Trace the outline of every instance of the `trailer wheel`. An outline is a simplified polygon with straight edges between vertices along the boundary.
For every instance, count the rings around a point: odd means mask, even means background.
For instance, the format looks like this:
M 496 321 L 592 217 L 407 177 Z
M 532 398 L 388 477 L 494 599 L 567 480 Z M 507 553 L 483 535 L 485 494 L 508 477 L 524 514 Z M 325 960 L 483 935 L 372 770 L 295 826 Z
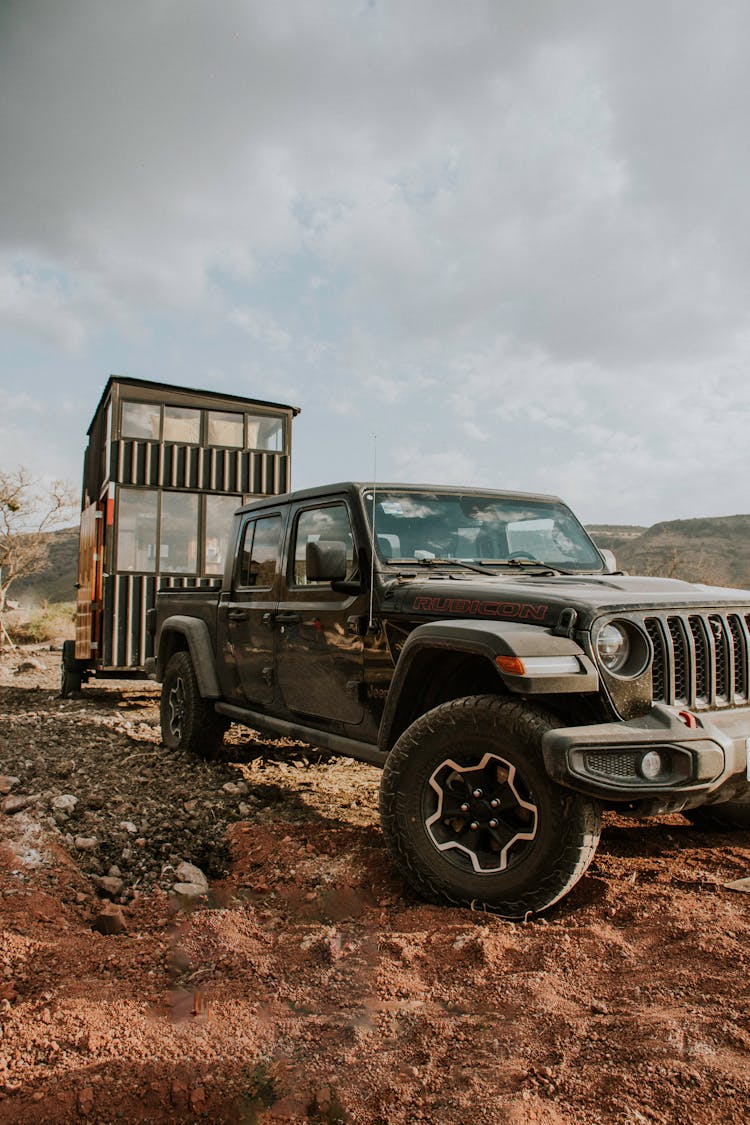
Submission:
M 69 698 L 72 693 L 81 690 L 83 675 L 79 662 L 75 657 L 75 642 L 71 640 L 63 641 L 61 664 L 61 680 L 60 697 Z
M 520 919 L 550 907 L 571 889 L 584 873 L 598 845 L 601 821 L 599 803 L 556 786 L 545 773 L 540 746 L 543 733 L 557 724 L 553 716 L 531 705 L 489 696 L 474 696 L 442 704 L 415 721 L 399 738 L 385 763 L 381 785 L 381 822 L 386 844 L 401 873 L 419 894 L 431 901 L 491 911 L 510 919 Z
M 162 686 L 160 709 L 161 726 L 163 743 L 169 748 L 186 750 L 205 758 L 210 758 L 218 752 L 229 724 L 227 719 L 216 714 L 211 702 L 201 697 L 189 652 L 181 651 L 174 654 L 168 662 Z

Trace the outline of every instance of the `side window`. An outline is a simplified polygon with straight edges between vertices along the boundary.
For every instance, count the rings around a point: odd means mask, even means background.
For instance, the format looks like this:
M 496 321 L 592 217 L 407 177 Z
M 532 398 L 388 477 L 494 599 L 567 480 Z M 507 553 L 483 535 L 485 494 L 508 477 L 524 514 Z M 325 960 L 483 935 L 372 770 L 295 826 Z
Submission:
M 158 441 L 160 437 L 161 419 L 161 405 L 130 401 L 123 401 L 121 412 L 121 437 L 126 438 Z
M 239 586 L 245 588 L 269 588 L 273 585 L 279 552 L 281 533 L 281 515 L 273 515 L 248 522 L 244 528 L 240 553 Z
M 345 505 L 341 503 L 321 508 L 309 509 L 300 514 L 297 522 L 293 556 L 294 564 L 293 585 L 308 585 L 306 562 L 306 548 L 308 543 L 320 540 L 342 542 L 346 545 L 347 559 L 347 578 L 351 578 L 355 568 L 354 557 L 354 544 L 349 515 Z

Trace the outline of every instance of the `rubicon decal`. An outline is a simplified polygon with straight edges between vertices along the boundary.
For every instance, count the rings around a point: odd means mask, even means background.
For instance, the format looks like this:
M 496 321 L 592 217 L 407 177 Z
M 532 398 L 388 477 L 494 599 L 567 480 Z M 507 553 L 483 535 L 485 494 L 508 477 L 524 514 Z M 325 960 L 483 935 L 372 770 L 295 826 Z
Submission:
M 543 621 L 550 606 L 544 604 L 537 604 L 459 599 L 423 596 L 414 598 L 412 610 L 440 614 L 453 614 L 463 616 L 484 616 L 524 620 Z

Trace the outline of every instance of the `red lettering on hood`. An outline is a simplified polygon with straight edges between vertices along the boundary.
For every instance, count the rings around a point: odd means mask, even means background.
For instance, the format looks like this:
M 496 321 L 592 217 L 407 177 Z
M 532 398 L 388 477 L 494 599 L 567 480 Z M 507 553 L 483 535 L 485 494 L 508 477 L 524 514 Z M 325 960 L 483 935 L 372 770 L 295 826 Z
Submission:
M 421 596 L 415 598 L 412 607 L 416 611 L 438 614 L 451 614 L 461 616 L 483 616 L 522 620 L 544 621 L 549 607 L 545 604 L 487 601 Z

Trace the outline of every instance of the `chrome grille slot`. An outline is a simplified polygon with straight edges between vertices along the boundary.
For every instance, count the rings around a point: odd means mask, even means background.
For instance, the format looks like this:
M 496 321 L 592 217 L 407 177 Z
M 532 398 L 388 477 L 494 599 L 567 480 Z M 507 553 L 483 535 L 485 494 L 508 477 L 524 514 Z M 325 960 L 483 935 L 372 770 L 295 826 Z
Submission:
M 733 685 L 735 701 L 747 701 L 747 669 L 748 665 L 747 658 L 747 645 L 742 618 L 735 614 L 730 614 L 726 620 L 730 631 L 733 657 Z
M 687 639 L 687 632 L 681 619 L 676 617 L 667 617 L 668 632 L 672 640 L 673 661 L 672 688 L 673 702 L 687 703 L 688 699 L 688 667 L 689 647 Z
M 655 618 L 647 618 L 644 623 L 645 627 L 653 646 L 653 658 L 652 671 L 653 693 L 654 700 L 667 701 L 666 690 L 666 649 L 661 622 Z
M 730 654 L 728 641 L 729 631 L 729 625 L 718 615 L 711 615 L 708 619 L 709 635 L 713 637 L 713 643 L 715 667 L 714 681 L 716 703 L 726 703 L 730 696 L 729 682 L 730 678 L 729 671 L 734 659 L 734 653 Z
M 750 696 L 750 614 L 715 612 L 667 613 L 644 618 L 643 625 L 652 643 L 654 654 L 652 669 L 653 699 L 657 701 L 698 710 L 747 704 Z
M 709 703 L 709 660 L 708 643 L 703 626 L 703 621 L 695 616 L 690 616 L 688 620 L 694 644 L 694 659 L 695 695 L 696 703 Z

